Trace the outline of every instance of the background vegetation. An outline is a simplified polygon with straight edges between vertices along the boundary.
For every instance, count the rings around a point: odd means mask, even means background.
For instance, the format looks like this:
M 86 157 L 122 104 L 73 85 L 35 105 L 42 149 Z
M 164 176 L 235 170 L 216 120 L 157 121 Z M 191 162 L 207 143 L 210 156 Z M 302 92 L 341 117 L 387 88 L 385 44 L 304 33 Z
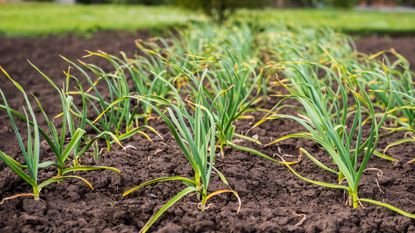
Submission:
M 98 30 L 122 30 L 155 29 L 183 24 L 193 20 L 204 20 L 206 19 L 195 11 L 187 11 L 173 6 L 111 5 L 81 5 L 65 6 L 48 3 L 28 3 L 24 4 L 12 4 L 0 5 L 0 34 L 8 36 L 36 36 L 48 34 L 56 34 L 72 32 L 82 34 L 86 34 Z M 331 26 L 337 30 L 358 33 L 365 32 L 406 33 L 415 31 L 415 13 L 403 11 L 399 12 L 337 9 L 300 9 L 296 9 L 236 10 L 233 16 L 234 21 L 239 18 L 256 20 L 261 23 L 278 22 L 316 27 L 325 26 Z
M 146 6 L 136 5 L 132 6 L 120 5 L 74 5 L 66 6 L 49 3 L 27 3 L 23 4 L 10 4 L 0 5 L 0 34 L 8 36 L 36 36 L 48 34 L 58 34 L 71 32 L 81 34 L 87 34 L 99 30 L 126 30 L 149 29 L 156 29 L 184 24 L 193 19 L 199 18 L 195 15 L 178 8 L 170 6 Z

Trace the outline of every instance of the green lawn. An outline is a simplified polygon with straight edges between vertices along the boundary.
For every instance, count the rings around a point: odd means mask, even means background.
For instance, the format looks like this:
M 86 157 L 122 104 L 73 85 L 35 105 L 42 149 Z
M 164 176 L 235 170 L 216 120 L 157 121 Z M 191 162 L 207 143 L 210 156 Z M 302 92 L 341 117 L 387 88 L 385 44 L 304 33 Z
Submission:
M 126 6 L 116 5 L 95 5 L 91 6 L 85 5 L 80 5 L 68 6 L 44 3 L 29 3 L 25 4 L 20 4 L 0 5 L 0 34 L 8 36 L 34 36 L 46 34 L 57 34 L 69 32 L 73 32 L 83 34 L 98 30 L 107 29 L 133 30 L 138 29 L 154 29 L 186 23 L 189 20 L 196 17 L 183 10 L 177 8 L 169 7 Z
M 299 24 L 305 26 L 317 27 L 322 26 L 330 26 L 338 30 L 346 32 L 355 32 L 360 33 L 369 32 L 402 33 L 415 32 L 415 11 L 386 11 L 352 10 L 320 9 L 292 9 L 288 10 L 268 9 L 269 10 L 257 11 L 239 11 L 236 17 L 241 18 L 247 18 L 247 14 L 257 19 L 262 23 L 279 22 L 283 22 L 291 24 Z
M 164 28 L 170 26 L 183 24 L 191 20 L 201 19 L 201 17 L 187 11 L 167 6 L 157 7 L 109 5 L 97 5 L 89 6 L 85 5 L 65 6 L 46 3 L 28 3 L 18 4 L 0 5 L 0 34 L 8 36 L 35 36 L 47 34 L 57 34 L 71 32 L 83 34 L 102 29 L 127 30 Z M 331 26 L 339 30 L 350 32 L 385 32 L 390 33 L 415 32 L 415 12 L 385 12 L 352 10 L 354 11 L 341 10 L 315 9 L 283 10 L 269 9 L 261 11 L 257 10 L 253 11 L 242 10 L 237 12 L 234 17 L 246 19 L 251 18 L 259 19 L 260 23 L 282 22 L 307 26 Z

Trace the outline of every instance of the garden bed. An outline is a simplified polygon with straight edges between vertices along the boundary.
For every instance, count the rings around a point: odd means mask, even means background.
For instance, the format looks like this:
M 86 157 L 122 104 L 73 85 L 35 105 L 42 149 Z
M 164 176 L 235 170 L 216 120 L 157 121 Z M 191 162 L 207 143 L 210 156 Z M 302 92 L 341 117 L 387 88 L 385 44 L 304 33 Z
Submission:
M 366 208 L 355 210 L 345 206 L 346 196 L 342 191 L 307 184 L 297 178 L 284 167 L 256 157 L 229 149 L 225 154 L 225 158 L 219 158 L 215 166 L 224 173 L 232 187 L 239 193 L 242 201 L 241 212 L 237 214 L 237 200 L 229 194 L 213 198 L 211 208 L 202 214 L 197 208 L 196 196 L 187 197 L 167 211 L 151 230 L 162 232 L 358 232 L 415 232 L 415 221 L 385 209 L 364 204 Z M 137 148 L 124 151 L 116 148 L 111 152 L 103 154 L 99 163 L 120 169 L 122 173 L 116 174 L 109 171 L 101 172 L 89 172 L 82 175 L 94 185 L 95 191 L 90 190 L 80 182 L 68 181 L 49 186 L 41 194 L 42 201 L 37 202 L 28 197 L 7 201 L 0 208 L 0 232 L 137 232 L 159 206 L 177 193 L 183 186 L 170 183 L 147 188 L 121 200 L 122 192 L 144 181 L 161 176 L 176 175 L 186 175 L 192 172 L 164 124 L 153 120 L 152 125 L 163 135 L 164 141 L 154 136 L 155 144 L 137 135 L 125 142 Z M 58 83 L 62 82 L 67 64 L 59 58 L 58 53 L 73 59 L 84 55 L 84 49 L 93 50 L 98 49 L 113 53 L 122 50 L 133 55 L 135 38 L 148 38 L 150 33 L 99 32 L 89 39 L 72 36 L 55 36 L 38 39 L 10 38 L 0 38 L 0 64 L 30 93 L 36 93 L 50 114 L 56 114 L 58 110 L 53 107 L 57 102 L 54 91 L 25 60 L 29 59 Z M 415 165 L 407 165 L 407 161 L 415 157 L 413 144 L 389 149 L 389 154 L 402 161 L 393 163 L 374 157 L 369 166 L 383 170 L 383 176 L 378 176 L 376 171 L 368 171 L 362 182 L 360 191 L 362 196 L 384 201 L 411 212 L 415 212 Z M 357 47 L 360 51 L 368 53 L 390 48 L 394 48 L 408 58 L 414 68 L 415 62 L 415 45 L 413 37 L 386 38 L 377 36 L 357 38 Z M 293 160 L 297 158 L 299 148 L 304 147 L 315 156 L 324 160 L 323 152 L 315 143 L 296 140 L 290 140 L 265 148 L 249 145 L 270 155 L 278 152 L 294 156 Z M 300 127 L 293 122 L 280 120 L 265 123 L 250 133 L 259 136 L 260 141 L 267 142 L 289 133 L 298 132 Z M 0 162 L 0 198 L 27 191 L 29 187 Z M 318 180 L 336 180 L 334 176 L 322 172 L 309 160 L 305 159 L 296 167 L 302 175 Z M 12 155 L 19 152 L 11 131 L 2 122 L 0 130 L 0 149 Z M 20 106 L 24 102 L 12 86 L 1 81 L 0 86 L 13 106 Z M 240 121 L 238 131 L 244 132 L 260 118 L 261 114 L 255 114 L 255 119 Z M 383 148 L 391 142 L 402 137 L 400 133 L 380 140 L 379 148 Z M 213 180 L 209 186 L 215 190 L 223 184 L 218 180 Z M 2 112 L 0 122 L 5 121 L 6 117 Z M 46 147 L 41 153 L 49 153 Z

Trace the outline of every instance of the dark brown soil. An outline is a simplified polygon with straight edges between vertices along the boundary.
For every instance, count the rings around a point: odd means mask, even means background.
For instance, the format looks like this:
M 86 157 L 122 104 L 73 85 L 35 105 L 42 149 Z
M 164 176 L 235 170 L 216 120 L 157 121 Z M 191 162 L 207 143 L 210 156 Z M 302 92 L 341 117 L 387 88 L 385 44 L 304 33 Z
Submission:
M 413 70 L 415 66 L 415 36 L 407 36 L 391 37 L 372 35 L 372 36 L 360 38 L 357 38 L 357 42 L 356 44 L 359 51 L 367 53 L 375 53 L 384 50 L 394 49 L 401 54 L 407 58 L 411 65 Z
M 297 178 L 285 168 L 241 152 L 227 149 L 225 158 L 217 160 L 217 167 L 223 172 L 242 200 L 241 212 L 236 214 L 237 204 L 236 199 L 230 195 L 223 195 L 212 200 L 212 207 L 203 213 L 198 210 L 195 195 L 185 198 L 165 213 L 152 229 L 158 232 L 415 232 L 415 221 L 385 209 L 366 205 L 364 209 L 353 210 L 345 205 L 346 200 L 344 192 L 307 184 Z M 103 154 L 99 163 L 122 169 L 121 175 L 110 172 L 89 172 L 82 175 L 94 184 L 95 190 L 90 190 L 78 181 L 67 181 L 49 186 L 42 191 L 40 203 L 28 198 L 15 199 L 0 205 L 0 232 L 137 232 L 158 207 L 184 187 L 179 183 L 167 183 L 145 189 L 118 203 L 121 193 L 125 190 L 144 181 L 161 176 L 176 175 L 192 176 L 190 168 L 162 123 L 155 127 L 163 134 L 164 140 L 156 138 L 153 144 L 137 135 L 127 142 L 137 149 L 119 150 Z M 62 54 L 70 58 L 81 58 L 84 49 L 93 50 L 99 49 L 114 53 L 122 49 L 132 54 L 134 50 L 134 38 L 148 38 L 148 33 L 142 32 L 134 34 L 117 32 L 101 32 L 88 39 L 81 39 L 74 36 L 64 37 L 50 37 L 39 39 L 22 39 L 0 38 L 0 64 L 29 91 L 37 94 L 45 105 L 50 105 L 49 112 L 57 114 L 55 93 L 25 61 L 27 57 L 58 82 L 64 79 L 62 72 L 67 66 L 57 55 Z M 360 189 L 360 196 L 387 202 L 415 213 L 415 165 L 406 165 L 406 161 L 415 157 L 415 145 L 408 145 L 391 149 L 389 153 L 402 161 L 394 164 L 374 157 L 368 167 L 382 169 L 383 176 L 378 177 L 375 171 L 366 171 Z M 365 52 L 372 52 L 393 47 L 405 55 L 414 63 L 415 59 L 413 38 L 400 38 L 364 37 L 357 41 L 358 48 Z M 273 121 L 251 131 L 251 135 L 256 135 L 264 142 L 301 129 L 290 121 Z M 31 192 L 29 187 L 0 162 L 0 199 L 18 193 Z M 290 140 L 267 148 L 255 147 L 271 155 L 279 151 L 296 159 L 299 147 L 304 147 L 321 159 L 325 153 L 314 143 Z M 19 151 L 2 112 L 0 118 L 0 149 L 10 154 L 17 155 Z M 310 178 L 332 182 L 337 178 L 321 171 L 308 160 L 304 159 L 294 166 L 300 173 Z M 0 88 L 5 91 L 14 107 L 22 104 L 22 99 L 1 75 Z M 378 148 L 382 148 L 401 135 L 393 135 L 382 140 Z M 246 131 L 255 120 L 239 122 L 239 131 Z M 214 190 L 222 185 L 215 176 L 210 188 Z M 43 149 L 44 156 L 50 156 L 47 149 Z

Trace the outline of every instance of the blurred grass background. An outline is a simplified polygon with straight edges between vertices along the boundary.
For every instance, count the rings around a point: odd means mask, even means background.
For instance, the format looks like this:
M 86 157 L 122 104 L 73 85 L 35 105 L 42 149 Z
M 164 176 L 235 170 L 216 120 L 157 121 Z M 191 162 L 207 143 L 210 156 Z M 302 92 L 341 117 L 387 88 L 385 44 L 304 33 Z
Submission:
M 339 31 L 357 33 L 370 33 L 374 32 L 385 33 L 408 33 L 415 32 L 415 12 L 411 11 L 385 11 L 354 9 L 330 9 L 325 8 L 319 9 L 305 8 L 307 9 L 277 9 L 255 10 L 240 10 L 232 17 L 237 17 L 246 18 L 246 15 L 252 14 L 257 16 L 260 23 L 269 23 L 282 22 L 288 24 L 298 24 L 304 26 L 316 27 L 325 26 L 330 26 Z
M 202 12 L 182 9 L 169 5 L 158 6 L 102 4 L 92 5 L 65 5 L 50 3 L 37 3 L 0 4 L 0 34 L 7 36 L 39 36 L 47 34 L 57 34 L 68 33 L 87 34 L 99 30 L 123 30 L 156 29 L 182 25 L 191 20 L 206 20 Z M 391 11 L 352 9 L 313 8 L 277 9 L 268 8 L 264 9 L 236 10 L 231 19 L 256 20 L 262 23 L 273 23 L 280 22 L 314 27 L 329 26 L 341 31 L 357 33 L 373 32 L 388 33 L 415 33 L 415 11 L 411 10 Z
M 153 6 L 131 5 L 62 5 L 51 3 L 19 3 L 17 4 L 8 4 L 0 5 L 0 34 L 7 36 L 39 36 L 47 34 L 59 34 L 71 32 L 78 34 L 87 34 L 99 30 L 127 30 L 150 29 L 157 29 L 184 24 L 190 20 L 202 18 L 183 9 L 171 6 Z

